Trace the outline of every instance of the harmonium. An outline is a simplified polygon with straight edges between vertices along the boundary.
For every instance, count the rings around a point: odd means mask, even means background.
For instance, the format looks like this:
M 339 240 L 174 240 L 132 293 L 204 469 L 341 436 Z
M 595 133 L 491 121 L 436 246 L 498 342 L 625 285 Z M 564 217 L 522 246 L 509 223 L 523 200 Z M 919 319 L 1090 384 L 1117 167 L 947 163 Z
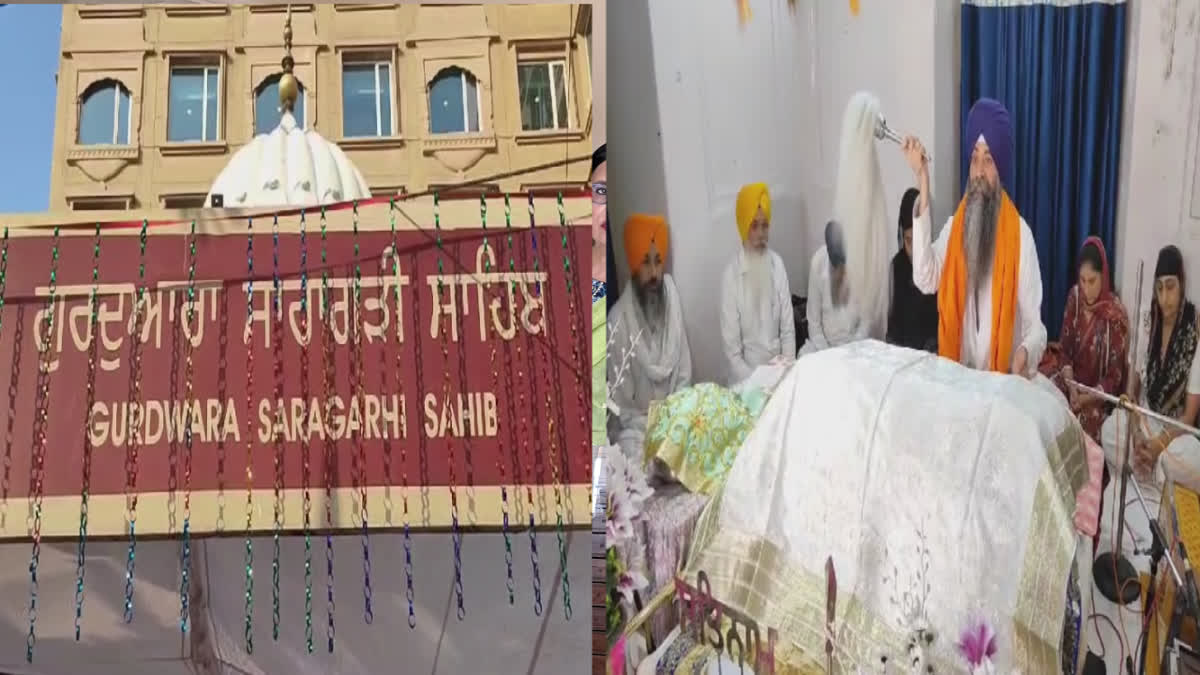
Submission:
M 1178 543 L 1182 541 L 1189 557 L 1192 568 L 1198 568 L 1200 561 L 1197 557 L 1200 552 L 1200 494 L 1173 482 L 1168 481 L 1164 487 L 1158 518 L 1165 541 L 1164 546 L 1178 570 L 1183 573 L 1184 563 Z M 1146 675 L 1170 675 L 1161 669 L 1164 654 L 1169 646 L 1166 642 L 1179 590 L 1165 558 L 1159 565 L 1155 582 L 1155 606 L 1147 640 Z M 1191 615 L 1184 615 L 1177 639 L 1192 650 L 1196 649 L 1200 635 L 1197 624 Z M 1189 662 L 1194 663 L 1194 657 L 1173 660 L 1179 664 L 1179 673 L 1200 672 L 1189 667 Z

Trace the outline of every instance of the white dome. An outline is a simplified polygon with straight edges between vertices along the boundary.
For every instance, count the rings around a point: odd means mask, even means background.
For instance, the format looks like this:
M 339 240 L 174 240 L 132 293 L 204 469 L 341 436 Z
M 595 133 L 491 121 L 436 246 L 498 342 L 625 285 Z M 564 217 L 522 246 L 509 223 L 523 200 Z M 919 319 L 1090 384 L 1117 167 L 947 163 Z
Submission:
M 285 111 L 278 126 L 268 134 L 257 135 L 246 145 L 237 151 L 218 176 L 205 200 L 205 206 L 211 206 L 212 194 L 222 194 L 224 207 L 263 207 L 310 206 L 370 198 L 370 192 L 362 175 L 338 146 L 326 140 L 314 130 L 300 129 L 291 113 Z

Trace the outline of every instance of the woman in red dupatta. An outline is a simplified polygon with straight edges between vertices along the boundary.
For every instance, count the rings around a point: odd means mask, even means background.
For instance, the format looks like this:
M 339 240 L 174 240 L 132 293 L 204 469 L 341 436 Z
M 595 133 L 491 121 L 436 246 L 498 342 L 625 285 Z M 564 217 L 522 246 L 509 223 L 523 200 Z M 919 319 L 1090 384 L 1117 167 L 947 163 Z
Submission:
M 1082 246 L 1078 261 L 1078 281 L 1068 294 L 1058 349 L 1049 350 L 1041 365 L 1040 371 L 1052 380 L 1069 399 L 1071 407 L 1088 435 L 1098 440 L 1102 424 L 1109 414 L 1111 406 L 1094 395 L 1078 392 L 1067 386 L 1066 380 L 1071 379 L 1114 395 L 1123 394 L 1126 380 L 1129 337 L 1129 322 L 1127 313 L 1120 300 L 1111 290 L 1111 279 L 1105 248 L 1098 237 L 1089 237 Z

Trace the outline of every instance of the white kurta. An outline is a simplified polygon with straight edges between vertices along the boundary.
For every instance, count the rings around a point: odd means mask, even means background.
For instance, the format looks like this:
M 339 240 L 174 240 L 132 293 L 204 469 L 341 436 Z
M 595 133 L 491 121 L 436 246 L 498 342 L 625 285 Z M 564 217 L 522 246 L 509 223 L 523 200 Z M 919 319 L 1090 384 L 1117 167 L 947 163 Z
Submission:
M 1047 343 L 1047 333 L 1040 316 L 1043 291 L 1035 240 L 1031 230 L 1022 216 L 1020 223 L 1020 244 L 1017 297 L 1013 352 L 1023 346 L 1027 353 L 1026 369 L 1023 375 L 1031 376 L 1036 372 Z M 938 291 L 952 227 L 953 217 L 947 220 L 936 241 L 932 241 L 932 226 L 928 210 L 913 218 L 913 283 L 923 293 L 932 294 Z M 991 339 L 992 280 L 989 276 L 977 293 L 968 295 L 963 320 L 961 362 L 969 367 L 983 370 L 989 367 Z
M 869 326 L 860 317 L 852 301 L 837 306 L 834 301 L 830 273 L 830 265 L 826 247 L 822 246 L 813 256 L 810 265 L 806 314 L 808 326 L 808 339 L 799 352 L 801 356 L 869 337 Z
M 671 275 L 664 275 L 665 323 L 657 332 L 652 332 L 646 324 L 644 315 L 632 288 L 622 294 L 607 319 L 610 339 L 607 364 L 608 378 L 612 401 L 619 411 L 610 418 L 610 438 L 615 440 L 627 458 L 641 465 L 648 413 L 651 402 L 663 399 L 672 393 L 691 384 L 691 360 L 679 295 Z
M 774 251 L 766 251 L 770 272 L 770 283 L 760 298 L 754 298 L 747 277 L 749 272 L 745 250 L 741 250 L 725 270 L 722 283 L 721 330 L 725 353 L 730 369 L 728 381 L 731 386 L 743 381 L 751 375 L 756 367 L 768 364 L 773 359 L 783 356 L 791 359 L 796 352 L 794 315 L 786 269 L 782 260 Z M 757 299 L 759 306 L 754 306 Z

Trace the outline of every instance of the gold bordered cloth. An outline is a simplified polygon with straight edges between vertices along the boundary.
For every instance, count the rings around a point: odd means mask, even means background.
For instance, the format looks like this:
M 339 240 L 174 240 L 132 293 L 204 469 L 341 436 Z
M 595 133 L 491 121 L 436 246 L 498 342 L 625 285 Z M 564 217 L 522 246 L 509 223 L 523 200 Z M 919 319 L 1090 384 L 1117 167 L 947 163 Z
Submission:
M 835 625 L 839 670 L 855 672 L 850 664 L 877 665 L 881 654 L 902 655 L 912 630 L 929 627 L 937 635 L 930 654 L 938 673 L 964 671 L 953 645 L 970 620 L 986 619 L 997 632 L 996 672 L 1060 673 L 1060 648 L 1069 577 L 1077 541 L 1072 522 L 1075 496 L 1087 475 L 1081 429 L 1046 382 L 974 371 L 927 353 L 866 341 L 801 358 L 782 382 L 743 445 L 725 484 L 700 517 L 684 577 L 706 571 L 715 598 L 780 632 L 776 672 L 825 672 L 826 559 L 833 557 L 839 586 Z

